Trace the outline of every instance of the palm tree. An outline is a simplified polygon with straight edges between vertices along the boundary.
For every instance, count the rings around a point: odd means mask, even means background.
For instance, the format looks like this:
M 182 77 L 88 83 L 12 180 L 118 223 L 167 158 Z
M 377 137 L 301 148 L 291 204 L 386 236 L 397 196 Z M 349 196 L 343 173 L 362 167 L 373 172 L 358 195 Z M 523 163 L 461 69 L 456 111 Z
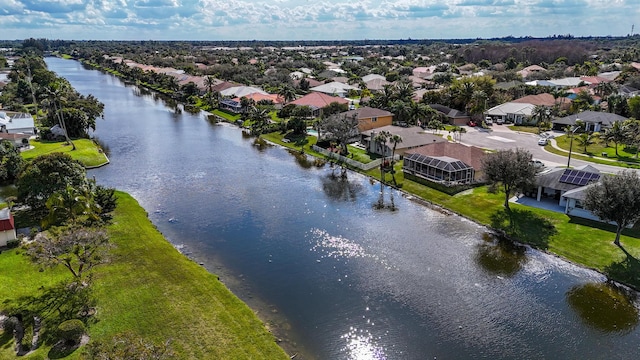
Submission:
M 583 153 L 587 154 L 587 147 L 596 143 L 598 137 L 597 133 L 580 133 L 576 138 L 578 145 L 583 147 Z
M 397 144 L 402 143 L 403 140 L 401 136 L 396 134 L 393 134 L 389 139 L 393 145 L 392 150 L 391 165 L 391 169 L 392 179 L 394 183 L 394 185 L 397 185 L 395 177 L 395 171 L 394 167 L 395 161 L 395 153 L 397 145 Z
M 296 94 L 294 89 L 288 85 L 285 85 L 280 87 L 278 91 L 278 95 L 279 95 L 284 99 L 285 103 L 287 103 L 296 99 Z
M 539 133 L 543 132 L 541 130 L 546 124 L 550 118 L 550 110 L 548 107 L 541 105 L 537 105 L 533 108 L 532 113 L 532 119 L 536 120 L 536 124 L 538 127 L 538 133 Z
M 629 119 L 623 123 L 623 127 L 626 137 L 624 143 L 628 145 L 636 147 L 635 158 L 638 158 L 638 150 L 640 146 L 640 120 L 633 119 Z
M 618 145 L 626 140 L 626 135 L 624 127 L 621 121 L 614 121 L 611 128 L 607 129 L 603 137 L 606 142 L 613 142 L 614 144 L 616 157 L 619 157 L 618 150 Z
M 401 100 L 397 100 L 391 103 L 391 107 L 390 111 L 394 113 L 394 119 L 398 122 L 404 122 L 409 123 L 412 110 L 408 103 Z
M 95 221 L 99 220 L 100 208 L 98 204 L 96 204 L 90 191 L 85 187 L 76 188 L 68 184 L 64 190 L 53 193 L 46 202 L 46 206 L 49 210 L 49 214 L 43 221 L 43 227 L 47 227 L 65 222 L 76 223 L 81 217 L 85 217 L 89 220 Z
M 215 79 L 211 76 L 206 76 L 205 79 L 205 86 L 207 86 L 208 90 L 207 94 L 208 98 L 209 106 L 213 107 L 212 94 L 213 96 L 213 87 L 215 83 Z
M 53 117 L 58 119 L 58 123 L 64 132 L 65 138 L 67 143 L 72 145 L 72 150 L 76 150 L 76 147 L 69 137 L 68 134 L 66 123 L 64 119 L 64 111 L 63 104 L 66 100 L 65 94 L 69 91 L 68 84 L 60 81 L 56 81 L 50 85 L 50 87 L 45 89 L 47 96 L 47 100 L 53 109 Z
M 252 121 L 251 128 L 252 133 L 256 135 L 263 134 L 270 122 L 270 117 L 268 111 L 264 109 L 259 109 L 255 107 L 251 107 L 248 113 L 248 120 Z

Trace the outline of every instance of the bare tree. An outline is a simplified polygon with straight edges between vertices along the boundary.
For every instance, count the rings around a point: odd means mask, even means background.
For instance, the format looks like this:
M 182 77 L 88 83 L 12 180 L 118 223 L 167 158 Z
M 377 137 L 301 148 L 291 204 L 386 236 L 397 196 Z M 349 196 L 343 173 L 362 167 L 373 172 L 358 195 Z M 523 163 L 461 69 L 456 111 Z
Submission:
M 613 222 L 617 225 L 614 243 L 620 247 L 620 236 L 624 228 L 633 224 L 640 219 L 640 177 L 637 172 L 629 170 L 625 170 L 614 176 L 604 176 L 599 183 L 592 185 L 586 189 L 584 203 L 584 207 L 589 210 L 601 219 L 608 222 Z
M 319 126 L 323 132 L 325 138 L 336 140 L 342 148 L 341 155 L 347 155 L 348 151 L 347 144 L 348 140 L 358 133 L 357 128 L 358 124 L 358 120 L 355 114 L 352 116 L 341 114 L 336 114 L 323 119 L 319 122 Z
M 55 236 L 47 232 L 42 232 L 38 234 L 33 242 L 28 247 L 28 253 L 35 262 L 45 266 L 54 266 L 61 264 L 69 270 L 77 281 L 82 281 L 84 275 L 94 267 L 104 262 L 109 243 L 109 239 L 104 229 L 86 228 L 71 228 L 65 230 L 60 234 Z

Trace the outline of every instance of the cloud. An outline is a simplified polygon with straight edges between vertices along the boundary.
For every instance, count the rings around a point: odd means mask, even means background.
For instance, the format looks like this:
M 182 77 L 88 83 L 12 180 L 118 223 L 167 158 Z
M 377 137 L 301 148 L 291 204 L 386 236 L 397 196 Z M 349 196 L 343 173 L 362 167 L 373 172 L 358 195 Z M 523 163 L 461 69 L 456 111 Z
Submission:
M 593 35 L 624 35 L 629 32 L 631 25 L 640 15 L 639 0 L 359 0 L 134 0 L 0 0 L 0 35 L 8 38 L 53 37 L 76 39 L 131 39 L 140 37 L 160 39 L 200 40 L 233 39 L 335 39 L 390 38 L 464 38 L 512 36 L 546 36 L 554 34 Z

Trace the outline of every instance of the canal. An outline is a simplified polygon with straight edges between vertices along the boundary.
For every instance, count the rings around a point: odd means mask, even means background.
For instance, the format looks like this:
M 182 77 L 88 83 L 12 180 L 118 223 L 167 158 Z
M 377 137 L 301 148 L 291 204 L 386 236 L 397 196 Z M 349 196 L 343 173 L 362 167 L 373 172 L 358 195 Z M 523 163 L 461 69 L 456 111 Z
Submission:
M 612 301 L 603 276 L 534 250 L 502 244 L 487 235 L 484 228 L 462 218 L 430 209 L 393 193 L 397 211 L 375 208 L 380 185 L 358 174 L 349 173 L 347 179 L 333 178 L 330 166 L 313 167 L 279 147 L 259 147 L 236 127 L 211 123 L 203 115 L 178 111 L 160 98 L 109 75 L 85 68 L 76 61 L 46 58 L 49 68 L 69 80 L 80 93 L 92 94 L 105 104 L 105 120 L 98 120 L 95 134 L 109 149 L 111 165 L 88 172 L 101 184 L 127 191 L 141 203 L 158 229 L 178 248 L 216 274 L 274 328 L 287 347 L 300 352 L 299 359 L 539 359 L 544 358 L 635 359 L 640 353 L 637 306 Z

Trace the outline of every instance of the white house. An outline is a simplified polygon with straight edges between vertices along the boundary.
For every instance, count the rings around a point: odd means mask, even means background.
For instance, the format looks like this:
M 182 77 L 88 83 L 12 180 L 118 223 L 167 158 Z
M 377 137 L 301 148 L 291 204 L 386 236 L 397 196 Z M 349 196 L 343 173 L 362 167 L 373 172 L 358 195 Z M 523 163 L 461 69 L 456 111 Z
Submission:
M 13 217 L 8 208 L 3 208 L 5 209 L 0 209 L 0 247 L 6 246 L 8 242 L 17 239 L 15 228 L 14 221 Z
M 29 113 L 10 112 L 0 111 L 0 132 L 11 133 L 35 134 L 35 125 L 33 117 Z
M 343 98 L 347 96 L 348 92 L 351 90 L 355 90 L 359 91 L 359 88 L 346 84 L 334 81 L 334 82 L 329 83 L 314 87 L 308 90 L 313 91 L 320 92 L 331 95 L 335 95 Z
M 511 122 L 518 124 L 527 123 L 531 117 L 535 105 L 526 103 L 507 102 L 503 104 L 496 106 L 490 109 L 485 112 L 486 116 L 490 116 L 494 119 L 501 119 L 505 122 Z

